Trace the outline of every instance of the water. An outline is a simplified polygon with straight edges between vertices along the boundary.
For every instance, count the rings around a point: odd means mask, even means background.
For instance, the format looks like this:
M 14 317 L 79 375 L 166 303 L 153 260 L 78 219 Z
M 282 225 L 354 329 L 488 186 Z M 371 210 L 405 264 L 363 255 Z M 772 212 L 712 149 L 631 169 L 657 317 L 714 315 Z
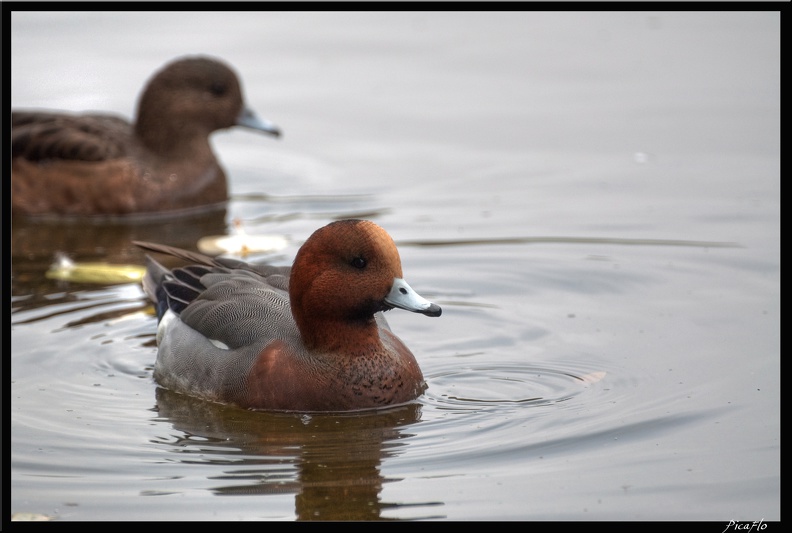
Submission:
M 131 117 L 142 82 L 164 63 L 182 54 L 209 53 L 227 60 L 240 73 L 249 107 L 283 127 L 284 137 L 277 141 L 240 130 L 216 134 L 212 140 L 230 178 L 233 198 L 226 213 L 197 219 L 129 225 L 13 223 L 11 299 L 11 514 L 60 520 L 289 520 L 302 519 L 583 520 L 780 520 L 780 16 L 776 13 L 64 13 L 28 12 L 11 15 L 12 107 L 111 110 Z M 257 413 L 192 400 L 158 388 L 152 379 L 156 322 L 138 284 L 69 284 L 43 275 L 58 250 L 80 260 L 142 265 L 143 255 L 129 243 L 136 238 L 193 248 L 200 237 L 227 233 L 236 218 L 253 234 L 284 236 L 286 249 L 250 258 L 287 265 L 312 230 L 340 217 L 368 217 L 386 228 L 399 244 L 406 280 L 444 310 L 437 320 L 393 310 L 388 321 L 416 355 L 430 386 L 413 405 L 367 414 L 315 415 Z

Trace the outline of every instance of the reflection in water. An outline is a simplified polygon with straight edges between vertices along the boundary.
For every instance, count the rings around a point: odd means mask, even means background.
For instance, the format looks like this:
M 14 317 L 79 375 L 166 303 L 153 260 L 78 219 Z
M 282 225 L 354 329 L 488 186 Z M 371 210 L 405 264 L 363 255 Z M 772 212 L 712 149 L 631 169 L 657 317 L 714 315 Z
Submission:
M 52 221 L 15 217 L 12 222 L 12 258 L 31 260 L 41 258 L 49 262 L 57 251 L 66 253 L 76 259 L 87 260 L 91 258 L 111 262 L 129 258 L 131 252 L 135 252 L 134 257 L 141 257 L 134 246 L 130 246 L 130 240 L 146 238 L 192 249 L 199 238 L 206 235 L 226 232 L 225 210 L 217 210 L 196 216 L 164 219 L 152 219 L 148 221 L 132 221 L 80 218 Z
M 25 297 L 24 308 L 35 308 L 52 302 L 44 297 L 58 292 L 61 284 L 46 278 L 45 274 L 60 251 L 75 261 L 98 261 L 121 265 L 125 264 L 144 265 L 144 253 L 130 243 L 134 240 L 147 240 L 195 250 L 197 241 L 203 236 L 227 232 L 224 209 L 193 217 L 142 222 L 92 221 L 88 219 L 76 219 L 57 222 L 31 220 L 19 217 L 12 220 L 12 296 Z M 75 284 L 69 284 L 70 289 L 74 290 Z
M 159 416 L 183 434 L 170 441 L 156 443 L 171 445 L 182 463 L 204 462 L 215 453 L 218 462 L 210 462 L 229 466 L 223 476 L 214 478 L 219 484 L 212 489 L 216 495 L 263 495 L 275 493 L 295 493 L 295 514 L 299 520 L 381 520 L 383 510 L 405 506 L 400 503 L 386 503 L 379 500 L 383 484 L 400 480 L 383 477 L 380 467 L 383 460 L 396 455 L 411 435 L 406 429 L 421 419 L 420 404 L 411 404 L 383 411 L 342 414 L 302 414 L 255 412 L 202 401 L 159 388 L 157 392 L 157 409 Z M 421 507 L 440 503 L 416 504 Z

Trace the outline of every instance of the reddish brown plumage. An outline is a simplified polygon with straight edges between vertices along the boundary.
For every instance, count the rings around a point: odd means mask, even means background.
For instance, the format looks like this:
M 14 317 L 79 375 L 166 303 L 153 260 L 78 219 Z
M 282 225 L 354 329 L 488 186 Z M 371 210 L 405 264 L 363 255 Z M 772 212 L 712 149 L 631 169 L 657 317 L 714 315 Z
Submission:
M 180 312 L 179 320 L 163 326 L 154 378 L 165 387 L 215 401 L 231 403 L 247 408 L 292 411 L 340 411 L 375 408 L 408 402 L 420 396 L 427 386 L 413 353 L 390 330 L 379 312 L 395 306 L 438 317 L 441 308 L 422 299 L 401 278 L 402 270 L 396 245 L 384 230 L 370 221 L 346 220 L 332 223 L 316 231 L 299 250 L 290 272 L 274 267 L 231 263 L 156 245 L 138 243 L 144 248 L 202 262 L 210 271 L 191 283 L 165 281 L 166 271 L 154 262 L 144 284 L 151 299 L 163 301 L 162 285 L 179 301 L 170 306 Z M 288 275 L 288 295 L 281 279 Z M 219 349 L 210 339 L 225 345 Z

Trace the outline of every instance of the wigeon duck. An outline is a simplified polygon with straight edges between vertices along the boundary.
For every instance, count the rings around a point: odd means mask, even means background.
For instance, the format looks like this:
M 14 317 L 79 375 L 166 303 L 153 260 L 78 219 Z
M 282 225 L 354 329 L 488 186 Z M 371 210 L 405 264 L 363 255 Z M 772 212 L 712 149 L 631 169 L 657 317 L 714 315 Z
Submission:
M 245 107 L 238 77 L 230 68 L 217 60 L 204 57 L 186 57 L 168 64 L 149 81 L 139 100 L 136 121 L 132 124 L 117 116 L 98 114 L 72 115 L 52 112 L 12 111 L 12 214 L 17 215 L 83 216 L 99 215 L 114 216 L 161 213 L 180 213 L 184 210 L 222 206 L 228 197 L 226 177 L 210 146 L 209 136 L 212 132 L 234 126 L 243 126 L 277 136 L 281 133 L 274 124 L 260 119 Z
M 377 408 L 413 401 L 427 389 L 423 375 L 411 351 L 390 329 L 381 313 L 396 307 L 429 316 L 440 316 L 442 308 L 418 295 L 404 280 L 398 250 L 388 233 L 373 222 L 361 220 L 336 221 L 315 231 L 299 250 L 291 267 L 255 265 L 227 258 L 216 258 L 153 243 L 135 242 L 139 247 L 199 264 L 169 270 L 149 257 L 143 285 L 145 292 L 156 305 L 159 322 L 157 334 L 158 352 L 153 377 L 164 388 L 205 399 L 252 409 L 287 411 L 344 411 Z

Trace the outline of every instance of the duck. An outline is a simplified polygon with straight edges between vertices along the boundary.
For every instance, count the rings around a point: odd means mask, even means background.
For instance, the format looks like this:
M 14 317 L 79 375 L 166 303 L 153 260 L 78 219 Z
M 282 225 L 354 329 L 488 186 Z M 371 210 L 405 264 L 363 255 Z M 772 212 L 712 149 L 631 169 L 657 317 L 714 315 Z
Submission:
M 245 105 L 239 78 L 232 68 L 219 59 L 206 56 L 186 56 L 171 61 L 152 76 L 140 94 L 134 124 L 117 115 L 95 113 L 77 114 L 38 110 L 13 110 L 11 119 L 11 193 L 12 215 L 35 217 L 148 217 L 159 214 L 177 215 L 223 208 L 228 199 L 227 178 L 210 145 L 209 137 L 213 132 L 239 126 L 279 138 L 281 131 L 275 124 L 259 117 Z
M 346 219 L 334 221 L 316 230 L 298 250 L 291 266 L 253 264 L 231 258 L 215 257 L 152 242 L 132 241 L 141 249 L 178 258 L 191 264 L 170 270 L 147 254 L 142 288 L 155 307 L 158 319 L 156 360 L 152 377 L 161 387 L 190 396 L 253 410 L 296 412 L 335 412 L 380 409 L 415 401 L 428 387 L 413 352 L 392 331 L 382 313 L 397 308 L 432 317 L 441 316 L 442 308 L 418 294 L 404 279 L 399 252 L 392 238 L 382 227 L 369 220 Z

